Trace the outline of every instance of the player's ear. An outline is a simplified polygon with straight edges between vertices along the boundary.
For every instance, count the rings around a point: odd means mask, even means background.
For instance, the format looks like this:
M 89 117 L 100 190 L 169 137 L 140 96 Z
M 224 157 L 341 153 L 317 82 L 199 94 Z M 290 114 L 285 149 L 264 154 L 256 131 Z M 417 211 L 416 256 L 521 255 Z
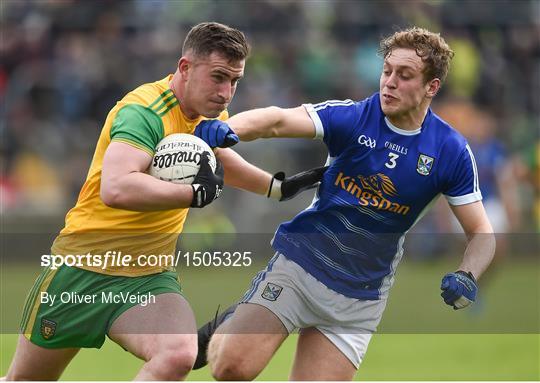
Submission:
M 426 83 L 426 97 L 431 98 L 433 98 L 438 92 L 440 88 L 441 82 L 439 78 L 434 78 Z
M 179 59 L 178 64 L 178 70 L 183 79 L 186 79 L 188 74 L 188 71 L 190 67 L 190 61 L 185 57 L 183 56 Z

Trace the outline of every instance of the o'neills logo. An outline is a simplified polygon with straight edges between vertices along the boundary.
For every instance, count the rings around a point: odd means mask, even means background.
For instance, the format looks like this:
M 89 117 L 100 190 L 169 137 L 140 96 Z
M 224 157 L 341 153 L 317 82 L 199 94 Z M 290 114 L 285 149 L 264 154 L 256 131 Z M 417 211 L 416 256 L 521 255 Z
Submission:
M 361 206 L 371 206 L 379 210 L 387 210 L 396 214 L 407 215 L 410 209 L 410 206 L 400 204 L 387 199 L 398 195 L 396 188 L 390 178 L 386 175 L 382 173 L 378 173 L 374 175 L 365 177 L 359 174 L 355 177 L 347 176 L 340 172 L 337 177 L 334 184 L 357 198 L 358 202 Z
M 159 152 L 163 150 L 178 149 L 187 149 L 195 151 L 203 151 L 204 148 L 196 143 L 187 141 L 188 142 L 180 141 L 172 141 L 174 142 L 170 142 L 163 144 L 156 148 L 156 152 Z
M 178 151 L 176 152 L 168 153 L 161 155 L 155 155 L 153 159 L 153 168 L 167 168 L 174 165 L 181 163 L 186 163 L 200 164 L 202 154 L 201 152 L 187 151 Z

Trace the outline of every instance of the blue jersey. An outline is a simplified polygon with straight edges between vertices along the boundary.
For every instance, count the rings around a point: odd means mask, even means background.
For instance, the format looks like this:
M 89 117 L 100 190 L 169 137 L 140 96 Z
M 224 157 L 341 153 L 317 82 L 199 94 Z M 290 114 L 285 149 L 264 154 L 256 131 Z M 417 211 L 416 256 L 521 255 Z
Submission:
M 421 127 L 414 131 L 406 131 L 393 126 L 383 113 L 378 93 L 363 101 L 330 101 L 313 105 L 304 105 L 314 123 L 317 136 L 323 139 L 328 148 L 330 168 L 325 173 L 313 203 L 290 221 L 279 225 L 273 240 L 274 249 L 298 264 L 326 286 L 346 296 L 360 299 L 373 300 L 385 297 L 392 283 L 395 269 L 402 256 L 404 236 L 440 194 L 444 194 L 451 205 L 461 205 L 481 200 L 475 161 L 467 142 L 460 134 L 429 110 Z

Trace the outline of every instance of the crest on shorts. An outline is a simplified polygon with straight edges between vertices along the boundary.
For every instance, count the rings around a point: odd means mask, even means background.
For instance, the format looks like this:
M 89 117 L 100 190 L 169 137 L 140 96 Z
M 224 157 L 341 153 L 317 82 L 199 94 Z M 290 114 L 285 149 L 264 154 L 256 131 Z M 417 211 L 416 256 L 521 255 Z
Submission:
M 43 318 L 42 317 L 41 324 L 41 334 L 43 338 L 47 340 L 53 337 L 55 333 L 56 327 L 57 326 L 56 322 Z
M 267 300 L 272 301 L 276 301 L 283 289 L 282 287 L 275 284 L 269 282 L 262 293 L 262 297 Z
M 417 166 L 417 172 L 422 175 L 425 176 L 429 175 L 434 163 L 434 158 L 423 154 L 420 154 L 418 159 Z

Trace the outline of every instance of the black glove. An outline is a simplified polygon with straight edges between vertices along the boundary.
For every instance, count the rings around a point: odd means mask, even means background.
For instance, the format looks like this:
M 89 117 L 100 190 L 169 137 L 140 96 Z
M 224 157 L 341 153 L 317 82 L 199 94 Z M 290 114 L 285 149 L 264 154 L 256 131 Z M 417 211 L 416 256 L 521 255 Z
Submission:
M 191 205 L 191 207 L 201 208 L 209 204 L 219 197 L 223 188 L 224 178 L 224 171 L 221 162 L 216 157 L 216 168 L 215 175 L 210 166 L 209 162 L 210 154 L 206 150 L 202 155 L 200 163 L 200 168 L 192 184 L 193 192 L 193 199 Z
M 280 201 L 285 201 L 291 199 L 301 192 L 310 189 L 318 187 L 319 184 L 325 172 L 329 166 L 315 168 L 299 173 L 289 177 L 285 177 L 285 172 L 278 172 L 273 176 L 267 195 L 268 198 L 272 197 L 277 199 Z

